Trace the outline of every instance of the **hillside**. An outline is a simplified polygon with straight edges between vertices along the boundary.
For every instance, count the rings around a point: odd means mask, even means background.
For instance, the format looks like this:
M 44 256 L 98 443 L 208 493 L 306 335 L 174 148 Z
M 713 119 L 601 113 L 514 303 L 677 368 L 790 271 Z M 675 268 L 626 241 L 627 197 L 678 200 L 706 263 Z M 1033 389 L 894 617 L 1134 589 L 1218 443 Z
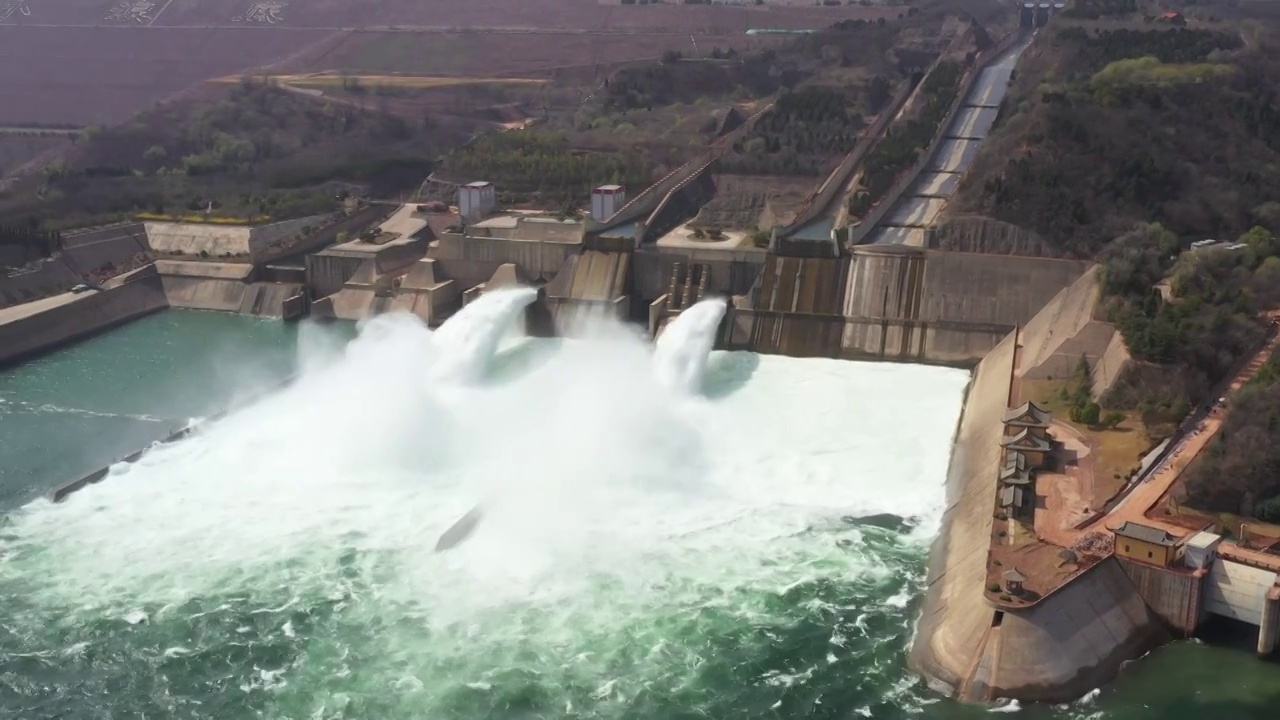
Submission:
M 28 132 L 0 132 L 0 179 L 27 163 L 32 161 L 44 154 L 64 149 L 72 143 L 67 135 L 32 130 Z
M 1280 365 L 1274 357 L 1251 384 L 1242 389 L 1232 400 L 1232 408 L 1219 435 L 1192 467 L 1186 480 L 1186 500 L 1194 508 L 1211 511 L 1234 513 L 1280 524 L 1280 445 L 1273 441 L 1275 429 L 1280 426 Z
M 586 203 L 594 186 L 609 183 L 638 188 L 646 187 L 653 178 L 653 164 L 641 153 L 634 151 L 603 153 L 575 151 L 562 133 L 545 130 L 520 130 L 509 132 L 489 133 L 468 144 L 453 149 L 442 159 L 439 175 L 459 183 L 481 180 L 493 181 L 505 204 L 532 204 L 549 207 Z
M 776 98 L 777 105 L 762 116 L 755 130 L 735 144 L 723 162 L 723 171 L 742 175 L 817 176 L 824 174 L 852 147 L 862 126 L 882 109 L 899 87 L 931 62 L 960 23 L 945 10 L 922 11 L 904 7 L 900 18 L 881 23 L 849 20 L 810 34 L 783 36 L 771 46 L 753 51 L 705 49 L 699 57 L 668 53 L 661 61 L 622 68 L 605 79 L 598 91 L 581 103 L 566 122 L 576 146 L 598 149 L 643 147 L 646 153 L 665 165 L 678 164 Z
M 53 229 L 111 221 L 137 213 L 182 214 L 205 209 L 211 204 L 218 215 L 243 218 L 268 216 L 277 219 L 333 209 L 337 183 L 358 184 L 377 196 L 415 187 L 431 168 L 436 155 L 467 137 L 459 127 L 438 125 L 429 118 L 415 122 L 373 111 L 306 97 L 271 87 L 240 83 L 206 97 L 161 105 L 121 126 L 85 130 L 69 151 L 37 173 L 19 180 L 0 195 L 0 225 L 43 225 Z
M 1112 239 L 1140 223 L 1157 222 L 1178 236 L 1233 237 L 1256 225 L 1280 230 L 1280 98 L 1280 45 L 1273 31 L 1261 31 L 1246 44 L 1233 25 L 1206 22 L 1205 27 L 1179 28 L 1141 20 L 1077 25 L 1065 18 L 1044 31 L 1020 62 L 1013 87 L 994 132 L 960 188 L 950 213 L 987 215 L 1037 232 L 1065 256 L 1093 257 Z

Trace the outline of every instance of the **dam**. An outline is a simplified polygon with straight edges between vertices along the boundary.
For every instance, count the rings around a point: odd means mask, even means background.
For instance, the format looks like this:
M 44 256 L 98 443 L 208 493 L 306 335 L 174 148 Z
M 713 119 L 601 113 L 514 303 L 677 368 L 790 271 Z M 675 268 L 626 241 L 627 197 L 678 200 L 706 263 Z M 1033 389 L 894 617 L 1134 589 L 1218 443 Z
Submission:
M 606 718 L 633 712 L 670 717 L 694 708 L 717 717 L 751 715 L 771 706 L 804 714 L 815 698 L 888 717 L 903 707 L 929 707 L 927 692 L 900 688 L 909 678 L 900 664 L 879 662 L 875 648 L 905 645 L 913 624 L 901 607 L 911 595 L 942 505 L 940 485 L 967 373 L 953 369 L 704 351 L 719 319 L 695 306 L 669 324 L 659 340 L 677 344 L 661 353 L 605 315 L 580 339 L 531 339 L 518 330 L 529 292 L 487 292 L 434 332 L 409 314 L 386 314 L 335 338 L 342 328 L 168 309 L 0 377 L 0 423 L 19 420 L 38 434 L 59 426 L 66 437 L 106 437 L 119 422 L 164 431 L 167 411 L 135 401 L 132 412 L 155 420 L 89 416 L 122 408 L 125 386 L 56 396 L 70 374 L 98 377 L 115 333 L 172 332 L 186 319 L 215 319 L 261 332 L 237 361 L 222 355 L 218 365 L 266 381 L 250 360 L 290 335 L 298 358 L 269 372 L 298 379 L 219 420 L 194 419 L 192 434 L 110 469 L 110 476 L 57 503 L 37 499 L 12 511 L 0 542 L 0 617 L 13 634 L 0 655 L 0 677 L 39 676 L 39 687 L 2 685 L 4 706 L 24 717 L 87 712 L 85 703 L 120 714 L 179 714 L 188 705 L 239 714 L 484 717 L 492 707 Z M 480 500 L 487 510 L 469 538 L 446 553 L 433 552 L 441 532 Z M 176 346 L 153 334 L 156 364 L 183 373 Z M 161 665 L 166 692 L 152 692 L 152 661 Z M 886 406 L 883 413 L 849 413 L 851 402 Z M 181 379 L 197 391 L 206 365 Z M 201 324 L 187 338 L 218 335 Z M 197 403 L 178 410 L 208 415 Z
M 208 380 L 246 360 L 232 355 L 214 367 L 177 354 L 148 375 L 243 396 L 247 406 L 224 416 L 214 403 L 171 411 L 133 408 L 127 394 L 91 408 L 79 398 L 41 399 L 39 359 L 0 383 L 0 419 L 22 420 L 32 446 L 71 427 L 89 446 L 100 429 L 128 426 L 128 447 L 81 452 L 122 461 L 99 469 L 18 458 L 0 472 L 15 520 L 0 542 L 0 592 L 23 644 L 0 657 L 2 706 L 75 715 L 86 710 L 67 689 L 88 685 L 115 714 L 176 714 L 195 706 L 245 713 L 340 717 L 485 716 L 500 707 L 513 713 L 593 717 L 821 715 L 833 706 L 868 717 L 951 717 L 939 694 L 986 702 L 1008 697 L 1063 703 L 1089 694 L 1130 660 L 1171 639 L 1169 619 L 1195 614 L 1180 583 L 1111 557 L 1091 568 L 1086 580 L 1025 613 L 999 608 L 985 594 L 1001 431 L 1023 365 L 1034 360 L 1074 363 L 1106 328 L 1060 296 L 1090 274 L 1086 262 L 939 250 L 928 232 L 994 113 L 985 78 L 1006 73 L 1012 38 L 979 63 L 936 152 L 868 231 L 875 241 L 848 244 L 826 233 L 758 245 L 739 232 L 694 240 L 686 227 L 716 194 L 716 151 L 693 159 L 619 207 L 580 217 L 493 208 L 468 223 L 405 203 L 273 227 L 220 229 L 137 222 L 72 237 L 59 258 L 0 287 L 14 303 L 0 309 L 0 362 L 16 364 L 83 337 L 207 321 L 211 310 L 262 342 L 290 345 L 297 357 L 256 375 L 252 390 Z M 1177 659 L 1208 652 L 1175 645 L 1120 683 L 1247 677 L 1268 688 L 1256 668 L 1223 657 L 1192 675 Z M 1275 576 L 1222 567 L 1209 612 L 1247 618 L 1274 645 L 1276 621 L 1270 605 L 1230 596 L 1231 582 L 1263 586 Z M 81 295 L 68 290 L 80 271 L 126 258 L 139 264 Z M 106 689 L 147 684 L 136 672 L 142 660 L 165 669 L 165 685 L 119 694 Z M 1108 703 L 1105 717 L 1144 717 L 1131 691 Z M 451 524 L 479 506 L 486 512 L 437 554 Z M 234 675 L 209 678 L 209 658 L 238 662 Z M 40 677 L 48 691 L 8 683 L 24 673 Z M 354 240 L 338 236 L 372 223 L 379 232 Z M 839 184 L 823 183 L 814 194 L 830 201 Z M 1075 707 L 1046 717 L 1093 717 Z M 1164 718 L 1195 706 L 1166 704 Z M 330 325 L 283 323 L 309 316 Z M 651 351 L 635 329 L 658 339 Z M 247 529 L 224 543 L 227 527 Z

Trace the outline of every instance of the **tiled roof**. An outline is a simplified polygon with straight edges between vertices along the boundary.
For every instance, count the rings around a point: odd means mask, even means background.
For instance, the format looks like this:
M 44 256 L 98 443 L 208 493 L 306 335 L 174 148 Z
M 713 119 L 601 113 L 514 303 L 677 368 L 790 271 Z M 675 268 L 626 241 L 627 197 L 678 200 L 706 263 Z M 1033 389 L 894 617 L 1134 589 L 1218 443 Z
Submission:
M 1000 505 L 1003 507 L 1019 507 L 1023 505 L 1024 495 L 1024 491 L 1018 487 L 1007 486 L 1000 491 Z
M 1165 530 L 1132 522 L 1126 521 L 1121 527 L 1115 530 L 1116 535 L 1164 546 L 1172 546 L 1176 544 L 1177 540 Z
M 1032 402 L 1028 401 L 1020 406 L 1008 409 L 1003 416 L 1003 423 L 1022 426 L 1048 427 L 1052 416 L 1047 410 Z
M 1047 452 L 1051 447 L 1048 441 L 1032 434 L 1029 430 L 1025 428 L 1015 435 L 1005 437 L 1001 439 L 1001 445 L 1007 447 L 1017 450 Z
M 1003 469 L 1013 468 L 1020 471 L 1026 471 L 1029 467 L 1026 457 L 1023 453 L 1015 451 L 1011 451 L 1006 454 L 1004 462 Z

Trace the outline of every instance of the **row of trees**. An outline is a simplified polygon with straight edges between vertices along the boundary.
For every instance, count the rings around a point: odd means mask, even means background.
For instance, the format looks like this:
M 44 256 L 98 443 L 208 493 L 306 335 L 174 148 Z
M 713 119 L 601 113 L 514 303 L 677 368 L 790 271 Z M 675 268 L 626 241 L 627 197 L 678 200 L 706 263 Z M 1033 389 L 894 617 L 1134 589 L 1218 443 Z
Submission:
M 482 179 L 494 182 L 500 192 L 536 196 L 542 201 L 582 201 L 588 197 L 592 188 L 604 183 L 614 183 L 637 188 L 646 187 L 652 179 L 654 168 L 647 158 L 637 152 L 601 153 L 575 152 L 563 134 L 550 131 L 521 131 L 488 134 L 447 154 L 442 161 L 442 171 L 453 178 Z
M 855 98 L 840 90 L 818 86 L 806 86 L 780 96 L 771 110 L 759 119 L 749 135 L 736 142 L 732 151 L 722 162 L 723 171 L 731 173 L 757 175 L 818 175 L 829 169 L 832 164 L 852 149 L 865 122 L 855 108 Z
M 943 61 L 924 79 L 925 106 L 915 117 L 895 127 L 871 150 L 863 164 L 861 189 L 850 199 L 849 210 L 854 217 L 862 217 L 888 192 L 899 175 L 914 165 L 922 152 L 927 148 L 955 99 L 964 68 L 959 62 Z
M 1280 430 L 1280 383 L 1274 370 L 1265 382 L 1254 383 L 1240 390 L 1231 400 L 1231 410 L 1217 436 L 1188 471 L 1186 484 L 1187 502 L 1193 507 L 1204 510 L 1235 513 L 1280 523 L 1280 444 L 1273 439 Z
M 1232 373 L 1261 343 L 1267 333 L 1259 311 L 1280 307 L 1280 240 L 1263 228 L 1254 228 L 1240 237 L 1234 250 L 1223 246 L 1188 251 L 1173 233 L 1155 223 L 1135 229 L 1117 239 L 1103 254 L 1102 283 L 1105 316 L 1117 324 L 1135 358 L 1174 367 L 1185 377 L 1178 385 L 1190 391 L 1190 397 L 1172 397 L 1172 388 L 1149 388 L 1150 397 L 1141 398 L 1139 408 L 1144 414 L 1167 408 L 1163 416 L 1180 418 Z M 1280 522 L 1280 446 L 1270 440 L 1280 428 L 1280 369 L 1275 358 L 1255 376 L 1253 383 L 1233 397 L 1231 413 L 1215 441 L 1191 468 L 1185 485 L 1189 503 L 1198 509 L 1246 514 L 1271 513 Z M 1163 299 L 1155 286 L 1166 282 L 1168 299 Z
M 1116 60 L 1151 56 L 1165 63 L 1189 63 L 1201 61 L 1217 50 L 1233 50 L 1242 46 L 1240 35 L 1207 30 L 1182 28 L 1155 30 L 1119 29 L 1094 32 L 1079 26 L 1063 28 L 1055 37 L 1055 42 L 1071 46 L 1074 59 L 1071 67 L 1077 76 L 1094 73 Z

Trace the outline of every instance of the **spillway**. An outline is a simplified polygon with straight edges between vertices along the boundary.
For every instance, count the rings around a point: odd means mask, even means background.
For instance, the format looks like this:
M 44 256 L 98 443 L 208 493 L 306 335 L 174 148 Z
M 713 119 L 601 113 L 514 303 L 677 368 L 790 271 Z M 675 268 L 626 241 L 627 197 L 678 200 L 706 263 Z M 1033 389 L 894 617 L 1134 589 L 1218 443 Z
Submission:
M 799 717 L 839 710 L 887 718 L 931 701 L 901 667 L 929 538 L 936 529 L 949 448 L 967 375 L 959 370 L 707 352 L 724 306 L 694 307 L 671 323 L 658 350 L 615 326 L 584 340 L 535 340 L 511 335 L 528 295 L 489 293 L 434 333 L 409 316 L 388 315 L 363 324 L 350 342 L 313 326 L 303 334 L 298 382 L 129 465 L 59 505 L 38 500 L 11 514 L 0 531 L 0 707 L 23 718 L 86 717 L 533 718 Z M 444 553 L 434 552 L 442 532 L 482 500 L 486 511 L 465 542 Z

